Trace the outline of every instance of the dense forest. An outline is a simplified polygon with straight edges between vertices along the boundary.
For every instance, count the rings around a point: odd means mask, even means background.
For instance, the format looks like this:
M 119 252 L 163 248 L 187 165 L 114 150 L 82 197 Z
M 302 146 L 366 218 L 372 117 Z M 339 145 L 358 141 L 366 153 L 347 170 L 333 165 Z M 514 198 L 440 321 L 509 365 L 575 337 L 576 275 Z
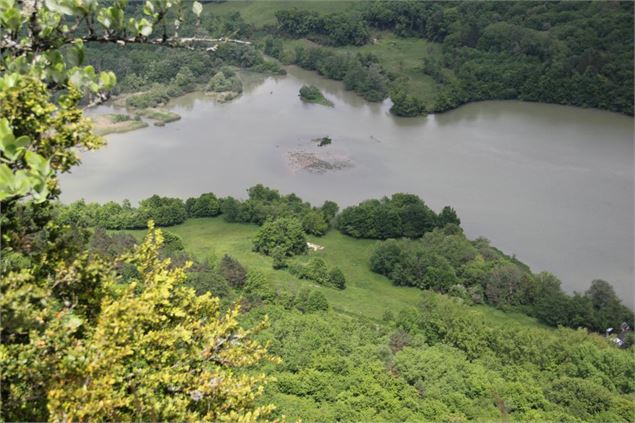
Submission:
M 371 42 L 371 31 L 391 31 L 403 38 L 417 37 L 440 44 L 440 54 L 425 56 L 419 70 L 433 79 L 440 86 L 435 102 L 427 111 L 442 112 L 467 102 L 492 99 L 517 99 L 600 108 L 633 115 L 633 4 L 628 2 L 548 2 L 540 4 L 533 2 L 384 2 L 376 1 L 357 6 L 357 16 L 323 15 L 300 9 L 276 12 L 277 25 L 274 32 L 278 36 L 305 38 L 326 46 L 363 45 Z M 361 75 L 364 87 L 349 86 L 371 101 L 383 100 L 389 93 L 380 88 L 389 84 L 396 114 L 410 116 L 427 109 L 416 101 L 416 96 L 407 95 L 400 76 L 386 71 L 360 70 L 369 59 L 337 56 L 316 50 L 308 60 L 304 51 L 296 50 L 289 60 L 309 69 L 316 69 L 329 78 L 360 80 L 351 74 Z M 279 58 L 286 54 L 282 49 L 268 50 Z M 383 73 L 387 78 L 383 82 L 373 72 Z M 374 89 L 380 93 L 369 94 Z
M 59 176 L 80 164 L 79 150 L 95 150 L 103 144 L 83 110 L 107 100 L 112 92 L 129 94 L 126 105 L 143 110 L 200 87 L 217 92 L 241 90 L 234 72 L 237 67 L 278 74 L 284 69 L 264 54 L 339 74 L 346 87 L 375 102 L 393 95 L 393 113 L 408 115 L 436 110 L 406 88 L 405 81 L 373 53 L 351 54 L 338 48 L 363 48 L 384 30 L 437 43 L 441 62 L 422 64 L 438 75 L 443 109 L 482 98 L 524 98 L 560 93 L 555 102 L 632 112 L 632 63 L 632 37 L 622 40 L 626 26 L 632 24 L 632 3 L 449 3 L 389 2 L 355 3 L 341 16 L 302 10 L 273 11 L 274 25 L 256 26 L 236 12 L 215 16 L 215 7 L 238 7 L 234 4 L 149 0 L 139 9 L 121 1 L 102 3 L 57 0 L 35 3 L 0 1 L 0 266 L 0 421 L 456 421 L 476 420 L 567 421 L 634 421 L 633 311 L 623 306 L 608 282 L 596 279 L 584 293 L 565 294 L 554 274 L 534 274 L 527 265 L 492 246 L 486 239 L 469 240 L 462 231 L 460 217 L 450 205 L 436 212 L 415 194 L 399 193 L 342 209 L 330 200 L 316 207 L 298 197 L 259 184 L 248 189 L 246 198 L 221 197 L 209 192 L 186 200 L 156 195 L 136 203 L 124 202 L 60 204 Z M 510 84 L 537 71 L 557 87 Z M 289 40 L 300 37 L 324 46 L 286 48 Z M 503 58 L 489 80 L 481 74 Z M 588 25 L 588 31 L 573 32 L 573 23 Z M 500 86 L 497 74 L 501 70 L 510 77 Z
M 202 15 L 202 24 L 196 30 L 186 27 L 183 31 L 214 36 L 230 34 L 252 41 L 252 45 L 223 45 L 213 54 L 149 47 L 120 49 L 113 46 L 90 45 L 88 58 L 98 69 L 113 69 L 121 81 L 117 89 L 124 92 L 161 90 L 155 84 L 172 87 L 177 74 L 191 81 L 206 82 L 221 62 L 265 73 L 284 73 L 279 64 L 265 58 L 262 54 L 318 72 L 328 78 L 343 81 L 346 88 L 354 91 L 369 101 L 381 101 L 390 96 L 393 103 L 392 112 L 400 117 L 447 111 L 467 102 L 496 99 L 514 99 L 599 108 L 633 115 L 633 4 L 628 2 L 465 2 L 373 1 L 352 3 L 341 13 L 333 14 L 304 9 L 302 4 L 277 10 L 281 3 L 270 3 L 276 20 L 274 25 L 242 17 L 241 12 L 248 13 L 252 2 L 235 2 L 228 11 L 217 13 L 215 4 L 208 5 Z M 397 37 L 389 45 L 399 48 L 400 40 L 420 39 L 425 41 L 415 53 L 423 59 L 406 69 L 401 58 L 396 66 L 381 50 L 381 43 L 388 33 Z M 172 88 L 173 96 L 180 91 Z

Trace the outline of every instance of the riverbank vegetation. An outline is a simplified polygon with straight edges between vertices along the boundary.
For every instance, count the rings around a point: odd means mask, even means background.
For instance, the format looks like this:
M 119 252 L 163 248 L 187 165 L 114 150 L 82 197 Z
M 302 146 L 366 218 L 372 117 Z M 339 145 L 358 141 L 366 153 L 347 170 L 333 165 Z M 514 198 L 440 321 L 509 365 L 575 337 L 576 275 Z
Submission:
M 291 5 L 275 2 L 260 5 L 255 2 L 225 3 L 206 7 L 209 14 L 240 13 L 254 34 L 267 33 L 275 40 L 263 43 L 266 52 L 286 63 L 294 63 L 311 70 L 317 70 L 328 78 L 341 80 L 345 76 L 305 58 L 305 50 L 319 48 L 339 57 L 354 57 L 358 54 L 375 56 L 378 68 L 373 72 L 387 76 L 395 114 L 404 116 L 449 110 L 467 102 L 494 99 L 516 99 L 599 108 L 633 115 L 633 3 L 552 2 L 539 5 L 532 2 L 496 3 L 450 2 L 374 2 L 339 2 L 337 14 L 313 1 Z M 363 90 L 352 88 L 371 101 L 380 101 L 389 94 L 364 96 Z M 305 49 L 298 55 L 298 46 Z
M 289 3 L 244 1 L 205 5 L 198 31 L 213 36 L 229 31 L 252 41 L 252 45 L 221 44 L 214 54 L 144 46 L 131 46 L 124 51 L 108 45 L 89 45 L 87 59 L 98 69 L 113 69 L 120 79 L 118 93 L 141 93 L 128 103 L 132 107 L 154 107 L 186 92 L 205 88 L 222 67 L 228 65 L 270 74 L 285 74 L 279 63 L 265 58 L 262 53 L 275 58 L 284 64 L 295 64 L 331 79 L 343 81 L 345 87 L 369 101 L 382 101 L 390 96 L 393 115 L 408 117 L 446 111 L 472 101 L 499 99 L 515 99 L 599 108 L 633 115 L 633 42 L 632 38 L 633 8 L 632 3 L 549 3 L 539 6 L 529 2 L 504 3 L 384 2 L 337 2 L 338 14 L 316 2 Z M 227 101 L 236 95 L 220 95 L 221 100 Z
M 400 193 L 378 200 L 368 200 L 338 212 L 338 205 L 327 200 L 320 208 L 303 201 L 294 194 L 284 195 L 273 189 L 258 185 L 249 189 L 246 201 L 231 197 L 219 198 L 210 193 L 184 201 L 155 195 L 142 201 L 136 209 L 128 202 L 103 204 L 76 202 L 59 208 L 59 221 L 79 227 L 99 227 L 109 229 L 130 229 L 143 228 L 143 222 L 152 219 L 158 226 L 172 226 L 184 223 L 188 218 L 221 216 L 227 223 L 249 223 L 261 226 L 253 241 L 253 250 L 271 257 L 274 270 L 287 268 L 301 279 L 303 258 L 307 253 L 307 236 L 326 236 L 333 227 L 344 235 L 360 239 L 386 240 L 375 245 L 364 267 L 389 279 L 397 286 L 411 286 L 450 295 L 470 304 L 485 304 L 505 310 L 512 310 L 529 315 L 550 326 L 582 327 L 601 333 L 609 327 L 617 327 L 623 322 L 635 327 L 633 314 L 618 298 L 610 284 L 601 280 L 595 280 L 584 294 L 567 295 L 562 291 L 559 279 L 548 273 L 534 274 L 529 267 L 515 257 L 506 255 L 484 239 L 469 240 L 464 236 L 456 211 L 447 205 L 437 214 L 415 195 Z M 329 280 L 326 276 L 313 279 Z M 296 255 L 299 259 L 288 260 Z
M 307 86 L 305 85 L 300 88 L 299 95 L 302 100 L 307 103 L 311 103 L 320 104 L 329 107 L 333 107 L 333 103 L 329 100 L 324 97 L 324 96 L 318 88 L 314 86 Z

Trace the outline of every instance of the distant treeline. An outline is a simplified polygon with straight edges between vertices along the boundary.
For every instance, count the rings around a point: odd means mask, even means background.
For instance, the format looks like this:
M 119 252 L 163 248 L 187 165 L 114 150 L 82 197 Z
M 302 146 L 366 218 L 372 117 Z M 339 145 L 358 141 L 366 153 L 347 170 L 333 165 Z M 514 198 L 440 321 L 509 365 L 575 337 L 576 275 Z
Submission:
M 263 225 L 266 221 L 286 217 L 292 217 L 298 220 L 307 234 L 322 236 L 334 225 L 343 233 L 358 238 L 384 239 L 405 237 L 416 238 L 435 228 L 451 224 L 460 225 L 460 220 L 453 209 L 447 206 L 438 214 L 433 211 L 416 195 L 399 193 L 380 200 L 368 200 L 356 206 L 346 208 L 338 215 L 339 207 L 335 202 L 327 201 L 320 207 L 315 207 L 293 194 L 283 195 L 277 190 L 259 184 L 247 189 L 248 197 L 245 201 L 229 196 L 221 199 L 211 192 L 184 200 L 154 195 L 139 202 L 139 207 L 133 207 L 127 199 L 120 203 L 112 201 L 102 204 L 80 201 L 60 206 L 60 218 L 62 222 L 84 227 L 100 227 L 106 229 L 144 229 L 151 218 L 157 226 L 164 227 L 181 224 L 188 218 L 222 216 L 227 222 Z
M 214 193 L 207 193 L 185 200 L 154 195 L 139 202 L 139 207 L 134 207 L 125 199 L 121 204 L 113 201 L 102 204 L 86 202 L 82 200 L 60 208 L 60 221 L 84 227 L 99 227 L 107 229 L 142 229 L 147 227 L 147 221 L 151 219 L 157 226 L 166 227 L 183 223 L 187 218 L 223 216 L 226 221 L 234 223 L 250 223 L 261 225 L 267 221 L 283 217 L 295 217 L 300 221 L 306 233 L 320 236 L 326 233 L 339 208 L 336 203 L 328 201 L 318 208 L 312 206 L 294 194 L 282 195 L 277 191 L 259 184 L 248 189 L 248 199 L 239 200 L 232 197 L 218 198 Z
M 551 326 L 583 327 L 600 332 L 625 322 L 634 327 L 634 313 L 623 305 L 608 282 L 596 279 L 584 294 L 567 295 L 562 291 L 560 281 L 549 273 L 533 274 L 527 265 L 491 246 L 486 239 L 467 240 L 460 226 L 460 219 L 452 208 L 447 206 L 437 215 L 417 195 L 399 193 L 379 200 L 368 200 L 339 212 L 337 203 L 326 201 L 321 207 L 314 207 L 294 194 L 282 195 L 278 191 L 259 184 L 248 189 L 248 199 L 241 200 L 231 197 L 219 198 L 211 192 L 183 200 L 155 195 L 140 202 L 138 207 L 132 207 L 131 202 L 98 204 L 79 201 L 59 208 L 59 221 L 79 227 L 95 227 L 107 229 L 143 229 L 151 218 L 159 226 L 170 226 L 182 223 L 188 218 L 221 216 L 228 222 L 265 225 L 255 243 L 256 250 L 274 257 L 274 268 L 288 267 L 283 258 L 307 251 L 303 232 L 321 237 L 332 227 L 351 237 L 384 240 L 378 244 L 370 259 L 371 270 L 389 278 L 394 284 L 428 289 L 458 297 L 469 303 L 486 304 L 505 309 L 514 309 L 530 315 Z M 314 280 L 326 285 L 344 288 L 345 282 L 336 275 L 328 275 L 328 270 L 318 262 L 305 268 L 292 265 L 289 270 L 301 277 Z M 288 244 L 299 251 L 279 251 L 296 231 L 295 242 Z M 275 229 L 287 225 L 289 229 Z
M 222 17 L 205 13 L 200 31 L 211 37 L 233 35 L 238 38 L 255 40 L 254 45 L 221 44 L 214 53 L 142 46 L 129 46 L 124 50 L 108 45 L 89 45 L 87 59 L 99 70 L 114 70 L 119 79 L 118 92 L 148 91 L 156 84 L 163 84 L 174 92 L 183 89 L 173 84 L 178 73 L 192 77 L 195 82 L 205 83 L 225 64 L 267 73 L 281 74 L 285 71 L 275 62 L 266 60 L 255 45 L 262 47 L 265 53 L 282 61 L 316 71 L 328 78 L 344 81 L 346 88 L 354 91 L 370 101 L 381 101 L 389 96 L 393 102 L 392 112 L 402 117 L 449 110 L 467 102 L 494 99 L 514 99 L 599 108 L 633 115 L 633 2 L 460 2 L 374 1 L 358 3 L 348 14 L 322 15 L 301 8 L 276 11 L 276 26 L 257 29 L 245 22 L 238 11 Z M 305 38 L 327 47 L 360 46 L 371 42 L 373 30 L 390 31 L 401 37 L 416 37 L 440 44 L 439 52 L 427 55 L 419 70 L 421 77 L 429 76 L 437 83 L 438 92 L 433 102 L 424 104 L 418 93 L 410 92 L 404 83 L 404 77 L 412 77 L 387 72 L 372 54 L 337 53 L 318 47 L 297 48 L 290 52 L 282 47 L 282 38 Z M 185 26 L 182 33 L 189 34 L 193 29 Z
M 319 16 L 315 13 L 297 9 L 276 12 L 277 26 L 274 32 L 280 36 L 296 38 L 304 37 L 321 44 L 330 46 L 359 45 L 369 42 L 369 29 L 389 30 L 402 37 L 416 37 L 442 44 L 441 57 L 432 57 L 422 63 L 421 72 L 430 76 L 438 83 L 440 90 L 434 105 L 427 112 L 440 112 L 454 108 L 466 102 L 493 99 L 516 99 L 599 108 L 633 115 L 633 2 L 457 2 L 375 1 L 357 5 L 358 16 Z M 393 83 L 391 97 L 398 104 L 393 112 L 402 115 L 412 115 L 427 111 L 412 97 L 406 96 L 403 88 Z M 329 78 L 342 79 L 337 73 L 325 71 L 326 65 L 316 66 L 298 57 L 289 60 L 304 67 L 316 69 Z

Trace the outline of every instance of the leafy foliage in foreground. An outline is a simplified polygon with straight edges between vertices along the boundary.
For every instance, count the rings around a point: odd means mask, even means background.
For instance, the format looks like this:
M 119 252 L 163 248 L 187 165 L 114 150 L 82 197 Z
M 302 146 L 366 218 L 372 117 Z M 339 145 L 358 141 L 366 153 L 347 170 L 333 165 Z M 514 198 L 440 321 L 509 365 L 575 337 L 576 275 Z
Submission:
M 275 369 L 267 366 L 277 379 L 267 387 L 266 396 L 279 405 L 279 412 L 292 419 L 331 421 L 436 421 L 497 420 L 503 418 L 524 421 L 574 421 L 578 420 L 629 421 L 633 419 L 633 357 L 629 352 L 613 348 L 604 339 L 569 329 L 552 330 L 505 321 L 498 324 L 487 323 L 482 313 L 451 298 L 428 292 L 420 308 L 397 312 L 397 317 L 384 325 L 358 318 L 344 318 L 334 312 L 306 315 L 278 306 L 268 306 L 250 311 L 251 318 L 258 319 L 264 312 L 272 317 L 272 326 L 261 335 L 272 342 L 271 349 L 284 360 Z
M 276 359 L 267 354 L 265 346 L 252 339 L 253 332 L 242 328 L 237 322 L 238 306 L 222 312 L 219 300 L 208 293 L 200 296 L 183 284 L 186 278 L 185 269 L 171 266 L 169 259 L 161 259 L 159 253 L 164 235 L 151 227 L 145 241 L 131 253 L 117 259 L 135 266 L 136 275 L 123 284 L 109 264 L 87 254 L 65 257 L 71 261 L 42 261 L 41 265 L 53 266 L 48 280 L 42 280 L 37 267 L 11 271 L 2 276 L 3 299 L 0 305 L 4 316 L 11 324 L 2 328 L 3 392 L 3 417 L 9 420 L 83 420 L 126 420 L 136 418 L 147 420 L 253 420 L 264 418 L 273 410 L 273 406 L 254 406 L 252 402 L 266 380 L 265 375 L 236 372 L 237 368 L 253 365 L 262 359 Z
M 61 224 L 50 202 L 58 197 L 57 175 L 79 163 L 76 148 L 94 149 L 101 144 L 79 106 L 82 100 L 100 102 L 107 98 L 116 80 L 112 72 L 97 73 L 92 66 L 83 66 L 85 41 L 157 44 L 182 47 L 189 42 L 167 34 L 166 16 L 176 17 L 173 29 L 177 31 L 184 14 L 181 1 L 147 1 L 144 5 L 144 17 L 126 16 L 125 1 L 110 2 L 109 7 L 101 7 L 97 1 L 85 2 L 54 0 L 43 2 L 19 2 L 10 0 L 0 1 L 0 223 L 2 227 L 0 246 L 0 366 L 0 421 L 178 421 L 193 420 L 258 421 L 267 419 L 274 406 L 254 403 L 267 379 L 261 374 L 241 370 L 265 359 L 277 360 L 267 354 L 266 346 L 252 338 L 262 327 L 247 331 L 238 324 L 238 305 L 221 311 L 220 300 L 208 293 L 199 296 L 185 284 L 185 268 L 161 257 L 166 252 L 176 253 L 183 248 L 176 236 L 168 237 L 169 245 L 162 249 L 163 235 L 151 225 L 145 241 L 133 251 L 120 255 L 129 240 L 98 234 L 91 252 L 88 247 L 88 231 L 81 227 Z M 160 224 L 172 225 L 186 218 L 183 202 L 154 197 L 141 204 L 139 210 L 151 209 Z M 156 27 L 164 26 L 161 39 L 148 38 Z M 202 5 L 194 1 L 193 15 L 200 16 Z M 118 214 L 133 214 L 129 205 Z

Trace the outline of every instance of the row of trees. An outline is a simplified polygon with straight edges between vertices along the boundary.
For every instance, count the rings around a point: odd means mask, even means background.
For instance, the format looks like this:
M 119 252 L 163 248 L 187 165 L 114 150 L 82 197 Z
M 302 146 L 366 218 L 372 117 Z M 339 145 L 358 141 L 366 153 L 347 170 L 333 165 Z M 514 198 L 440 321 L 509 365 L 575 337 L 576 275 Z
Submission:
M 367 200 L 357 205 L 346 208 L 338 215 L 336 224 L 338 229 L 345 234 L 357 238 L 385 239 L 406 237 L 411 238 L 417 238 L 437 227 L 443 227 L 449 224 L 460 225 L 460 220 L 453 209 L 447 205 L 438 215 L 425 204 L 418 196 L 412 194 L 396 193 L 389 198 L 385 197 L 380 200 Z
M 370 263 L 371 270 L 386 276 L 397 285 L 414 286 L 456 296 L 470 303 L 483 303 L 506 309 L 514 309 L 536 317 L 541 321 L 552 326 L 583 327 L 602 333 L 609 327 L 618 327 L 623 322 L 628 322 L 632 327 L 634 319 L 633 313 L 621 303 L 610 284 L 601 280 L 593 281 L 590 288 L 583 294 L 568 295 L 563 292 L 559 280 L 549 273 L 533 274 L 527 266 L 493 248 L 484 239 L 468 240 L 456 225 L 426 233 L 420 240 L 388 240 L 378 245 L 371 256 Z
M 366 22 L 361 19 L 357 16 L 337 15 L 320 16 L 315 12 L 295 8 L 286 10 L 280 10 L 275 13 L 277 24 L 277 32 L 293 38 L 308 38 L 320 42 L 321 44 L 338 46 L 351 45 L 360 46 L 366 44 L 370 38 L 370 33 Z
M 460 225 L 460 220 L 452 208 L 447 206 L 437 215 L 416 195 L 400 193 L 380 200 L 367 200 L 356 206 L 348 207 L 338 214 L 339 207 L 333 201 L 327 201 L 317 209 L 294 194 L 283 195 L 278 191 L 259 184 L 248 189 L 248 199 L 239 200 L 232 197 L 218 198 L 212 192 L 185 200 L 155 195 L 140 202 L 136 209 L 126 199 L 121 203 L 109 202 L 102 205 L 81 201 L 59 206 L 59 220 L 63 222 L 84 227 L 100 227 L 108 229 L 137 229 L 145 227 L 145 222 L 151 218 L 158 226 L 170 226 L 182 223 L 189 217 L 214 217 L 220 215 L 228 222 L 263 225 L 268 221 L 266 229 L 273 225 L 284 226 L 289 233 L 295 233 L 296 226 L 304 233 L 319 236 L 324 235 L 333 223 L 342 233 L 358 238 L 384 239 L 404 237 L 417 238 L 437 227 L 443 227 L 449 224 Z M 273 247 L 265 244 L 258 247 L 266 254 L 272 254 Z M 284 251 L 284 256 L 292 255 Z
M 85 227 L 99 227 L 107 229 L 142 229 L 146 227 L 148 220 L 153 220 L 157 226 L 171 226 L 182 223 L 188 218 L 188 213 L 183 200 L 155 195 L 141 201 L 138 207 L 133 207 L 129 201 L 124 200 L 121 204 L 113 201 L 104 204 L 88 203 L 82 200 L 66 205 L 58 205 L 58 219 L 62 223 Z
M 171 226 L 182 223 L 188 218 L 213 217 L 222 214 L 225 220 L 229 222 L 264 224 L 267 220 L 282 217 L 295 217 L 300 222 L 301 228 L 306 233 L 320 236 L 326 233 L 338 210 L 337 204 L 327 201 L 319 208 L 315 208 L 295 195 L 282 195 L 277 191 L 258 184 L 248 190 L 248 199 L 243 201 L 231 197 L 219 198 L 212 193 L 205 193 L 197 197 L 189 198 L 184 202 L 180 199 L 155 195 L 140 202 L 138 207 L 134 207 L 125 199 L 121 204 L 113 201 L 104 204 L 88 203 L 82 200 L 66 205 L 59 205 L 59 218 L 61 222 L 86 227 L 100 227 L 108 229 L 136 229 L 145 228 L 149 219 L 154 220 L 157 226 Z

